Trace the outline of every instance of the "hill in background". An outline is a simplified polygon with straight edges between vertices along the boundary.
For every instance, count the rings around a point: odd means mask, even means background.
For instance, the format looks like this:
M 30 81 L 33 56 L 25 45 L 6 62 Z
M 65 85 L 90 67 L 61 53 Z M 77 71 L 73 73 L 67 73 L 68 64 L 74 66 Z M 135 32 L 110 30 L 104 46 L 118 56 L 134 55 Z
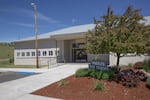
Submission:
M 0 46 L 0 59 L 13 58 L 14 56 L 14 48 L 12 43 L 2 43 L 1 41 Z

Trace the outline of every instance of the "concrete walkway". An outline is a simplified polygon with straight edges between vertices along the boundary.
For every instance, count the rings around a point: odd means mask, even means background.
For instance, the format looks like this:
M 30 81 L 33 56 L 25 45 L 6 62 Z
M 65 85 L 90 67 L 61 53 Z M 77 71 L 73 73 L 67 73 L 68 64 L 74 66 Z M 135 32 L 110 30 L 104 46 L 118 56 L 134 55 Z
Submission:
M 46 71 L 42 71 L 43 73 L 19 79 L 2 83 L 0 83 L 0 100 L 61 100 L 59 99 L 46 97 L 40 96 L 35 95 L 31 94 L 30 93 L 41 88 L 58 81 L 71 75 L 75 73 L 76 70 L 80 68 L 84 68 L 87 67 L 87 64 L 67 64 L 51 69 L 43 69 Z M 5 70 L 3 69 L 2 69 L 3 71 Z M 0 70 L 1 72 L 1 68 Z M 25 69 L 24 71 L 26 71 Z M 9 70 L 10 72 L 10 69 Z

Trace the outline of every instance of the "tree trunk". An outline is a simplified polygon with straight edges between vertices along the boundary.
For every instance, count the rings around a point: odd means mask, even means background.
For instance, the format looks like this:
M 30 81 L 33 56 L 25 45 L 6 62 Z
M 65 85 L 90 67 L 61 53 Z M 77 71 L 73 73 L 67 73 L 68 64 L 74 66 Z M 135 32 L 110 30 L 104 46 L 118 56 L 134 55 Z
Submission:
M 120 57 L 120 53 L 117 53 L 117 69 L 119 72 L 119 67 Z

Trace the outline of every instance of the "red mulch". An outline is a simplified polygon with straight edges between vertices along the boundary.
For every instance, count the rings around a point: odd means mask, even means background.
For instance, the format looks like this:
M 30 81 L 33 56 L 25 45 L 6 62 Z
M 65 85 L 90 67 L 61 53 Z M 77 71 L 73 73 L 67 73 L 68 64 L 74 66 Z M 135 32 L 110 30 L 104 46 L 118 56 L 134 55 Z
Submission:
M 139 86 L 135 88 L 127 88 L 121 85 L 122 84 L 117 84 L 116 82 L 112 81 L 106 81 L 102 80 L 102 81 L 105 85 L 106 89 L 103 91 L 94 90 L 94 85 L 97 80 L 89 77 L 80 77 L 78 78 L 73 75 L 65 79 L 65 85 L 61 86 L 57 85 L 60 83 L 58 82 L 53 84 L 36 91 L 31 94 L 34 94 L 44 96 L 52 97 L 57 98 L 59 98 L 67 100 L 150 100 L 150 90 L 147 88 L 146 87 L 144 82 L 140 82 Z

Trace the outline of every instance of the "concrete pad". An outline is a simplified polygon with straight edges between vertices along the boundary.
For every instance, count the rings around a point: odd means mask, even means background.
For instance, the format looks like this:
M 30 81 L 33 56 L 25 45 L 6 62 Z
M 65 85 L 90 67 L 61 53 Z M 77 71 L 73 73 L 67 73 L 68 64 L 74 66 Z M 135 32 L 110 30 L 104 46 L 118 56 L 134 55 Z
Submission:
M 49 71 L 44 72 L 44 73 L 31 76 L 15 80 L 7 82 L 1 83 L 0 84 L 0 100 L 15 100 L 19 98 L 21 98 L 21 100 L 35 100 L 33 99 L 26 99 L 26 98 L 25 94 L 26 95 L 30 93 L 53 83 L 70 76 L 70 75 L 74 74 L 77 69 L 82 68 L 88 67 L 88 65 L 86 64 L 68 64 L 61 66 L 51 69 L 46 69 Z M 39 99 L 42 100 L 44 99 Z
M 25 95 L 16 99 L 17 100 L 62 100 L 64 99 L 59 99 L 55 98 L 47 97 L 36 95 L 30 94 L 26 94 L 28 95 Z
M 10 88 L 0 86 L 0 100 L 14 100 L 14 99 L 19 97 L 17 96 L 21 96 L 25 94 L 25 92 L 21 92 Z

